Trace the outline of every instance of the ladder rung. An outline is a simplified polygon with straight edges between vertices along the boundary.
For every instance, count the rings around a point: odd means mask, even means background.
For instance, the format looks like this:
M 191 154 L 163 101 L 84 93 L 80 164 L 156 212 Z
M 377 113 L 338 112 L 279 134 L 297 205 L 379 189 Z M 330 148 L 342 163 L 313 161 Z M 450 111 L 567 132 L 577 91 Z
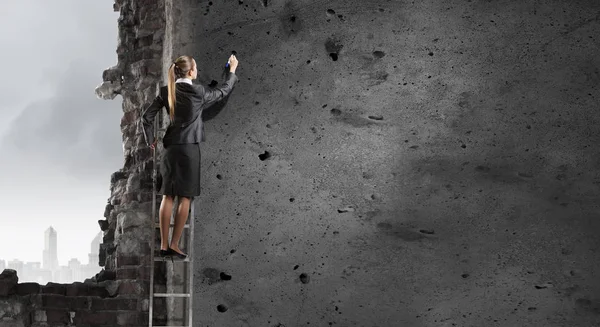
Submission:
M 160 228 L 160 223 L 156 223 L 155 226 L 156 228 Z M 185 224 L 184 227 L 185 228 L 189 228 L 189 224 Z M 174 227 L 174 224 L 170 224 L 170 227 Z
M 191 262 L 189 256 L 184 259 L 181 259 L 173 258 L 172 262 Z M 172 260 L 168 257 L 155 257 L 154 261 L 170 261 Z
M 154 293 L 154 297 L 184 297 L 189 298 L 190 296 L 190 294 L 186 293 Z

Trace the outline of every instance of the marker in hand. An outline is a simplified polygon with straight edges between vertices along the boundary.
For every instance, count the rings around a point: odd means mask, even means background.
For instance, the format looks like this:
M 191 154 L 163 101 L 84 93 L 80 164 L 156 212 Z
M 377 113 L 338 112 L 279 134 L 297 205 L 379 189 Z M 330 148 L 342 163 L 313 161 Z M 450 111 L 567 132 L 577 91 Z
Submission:
M 235 55 L 238 53 L 236 51 L 232 51 L 232 55 L 236 56 Z M 228 68 L 229 66 L 229 62 L 228 62 L 225 67 Z
M 222 76 L 222 78 L 226 78 L 224 77 L 227 76 L 228 72 L 230 72 L 230 64 L 231 56 L 227 63 L 223 69 Z M 232 55 L 234 56 L 238 53 L 236 51 L 232 51 Z

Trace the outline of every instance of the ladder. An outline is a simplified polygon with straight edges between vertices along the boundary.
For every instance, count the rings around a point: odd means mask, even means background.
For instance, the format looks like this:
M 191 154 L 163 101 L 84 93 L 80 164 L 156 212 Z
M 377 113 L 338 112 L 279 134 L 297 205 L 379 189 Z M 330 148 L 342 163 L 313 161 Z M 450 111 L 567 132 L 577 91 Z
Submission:
M 189 236 L 187 238 L 188 242 L 188 246 L 184 247 L 187 251 L 187 257 L 184 259 L 176 259 L 170 258 L 173 265 L 177 263 L 188 266 L 187 274 L 188 282 L 187 293 L 154 293 L 154 284 L 155 262 L 160 262 L 168 260 L 168 258 L 155 256 L 155 249 L 156 245 L 155 238 L 155 231 L 161 227 L 157 219 L 157 214 L 156 199 L 158 190 L 156 185 L 157 177 L 157 163 L 156 146 L 153 152 L 153 164 L 152 181 L 153 185 L 152 202 L 152 230 L 150 270 L 149 303 L 149 319 L 148 321 L 149 327 L 174 327 L 176 326 L 159 326 L 153 325 L 154 298 L 187 298 L 188 302 L 187 311 L 188 321 L 187 325 L 177 327 L 188 327 L 192 326 L 192 319 L 193 311 L 192 307 L 193 287 L 193 257 L 195 205 L 194 206 L 195 198 L 190 201 L 190 211 L 188 217 L 187 222 L 184 226 L 184 235 L 187 230 Z M 155 140 L 158 140 L 158 133 L 166 131 L 166 128 L 157 128 L 159 118 L 155 120 L 154 124 L 155 136 Z M 174 228 L 173 218 L 175 217 L 171 216 L 169 227 L 169 236 Z M 174 210 L 176 211 L 175 201 L 174 203 Z M 169 315 L 167 306 L 167 317 Z M 182 234 L 182 240 L 184 239 Z

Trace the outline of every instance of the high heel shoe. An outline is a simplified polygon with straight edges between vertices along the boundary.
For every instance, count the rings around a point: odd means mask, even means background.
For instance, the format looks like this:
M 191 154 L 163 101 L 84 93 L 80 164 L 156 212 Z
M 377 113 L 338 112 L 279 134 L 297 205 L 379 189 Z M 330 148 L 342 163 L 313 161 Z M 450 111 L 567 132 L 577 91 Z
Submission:
M 180 253 L 169 247 L 167 251 L 169 252 L 169 255 L 172 255 L 177 257 L 181 259 L 185 259 L 187 256 L 187 254 L 181 253 Z
M 162 257 L 168 256 L 170 255 L 170 251 L 168 249 L 166 250 L 160 249 L 159 254 Z

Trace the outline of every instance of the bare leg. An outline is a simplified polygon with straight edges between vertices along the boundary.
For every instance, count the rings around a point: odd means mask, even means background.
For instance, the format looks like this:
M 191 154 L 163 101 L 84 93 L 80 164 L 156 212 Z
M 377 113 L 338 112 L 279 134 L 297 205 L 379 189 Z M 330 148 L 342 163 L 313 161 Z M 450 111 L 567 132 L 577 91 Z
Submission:
M 178 202 L 177 213 L 176 211 L 173 233 L 171 242 L 170 247 L 178 253 L 182 253 L 178 245 L 186 222 L 188 217 L 190 206 L 190 197 L 178 197 Z
M 169 228 L 170 223 L 172 214 L 173 204 L 174 197 L 166 195 L 163 195 L 162 201 L 160 206 L 159 215 L 160 228 L 161 242 L 161 250 L 167 250 L 168 246 Z

